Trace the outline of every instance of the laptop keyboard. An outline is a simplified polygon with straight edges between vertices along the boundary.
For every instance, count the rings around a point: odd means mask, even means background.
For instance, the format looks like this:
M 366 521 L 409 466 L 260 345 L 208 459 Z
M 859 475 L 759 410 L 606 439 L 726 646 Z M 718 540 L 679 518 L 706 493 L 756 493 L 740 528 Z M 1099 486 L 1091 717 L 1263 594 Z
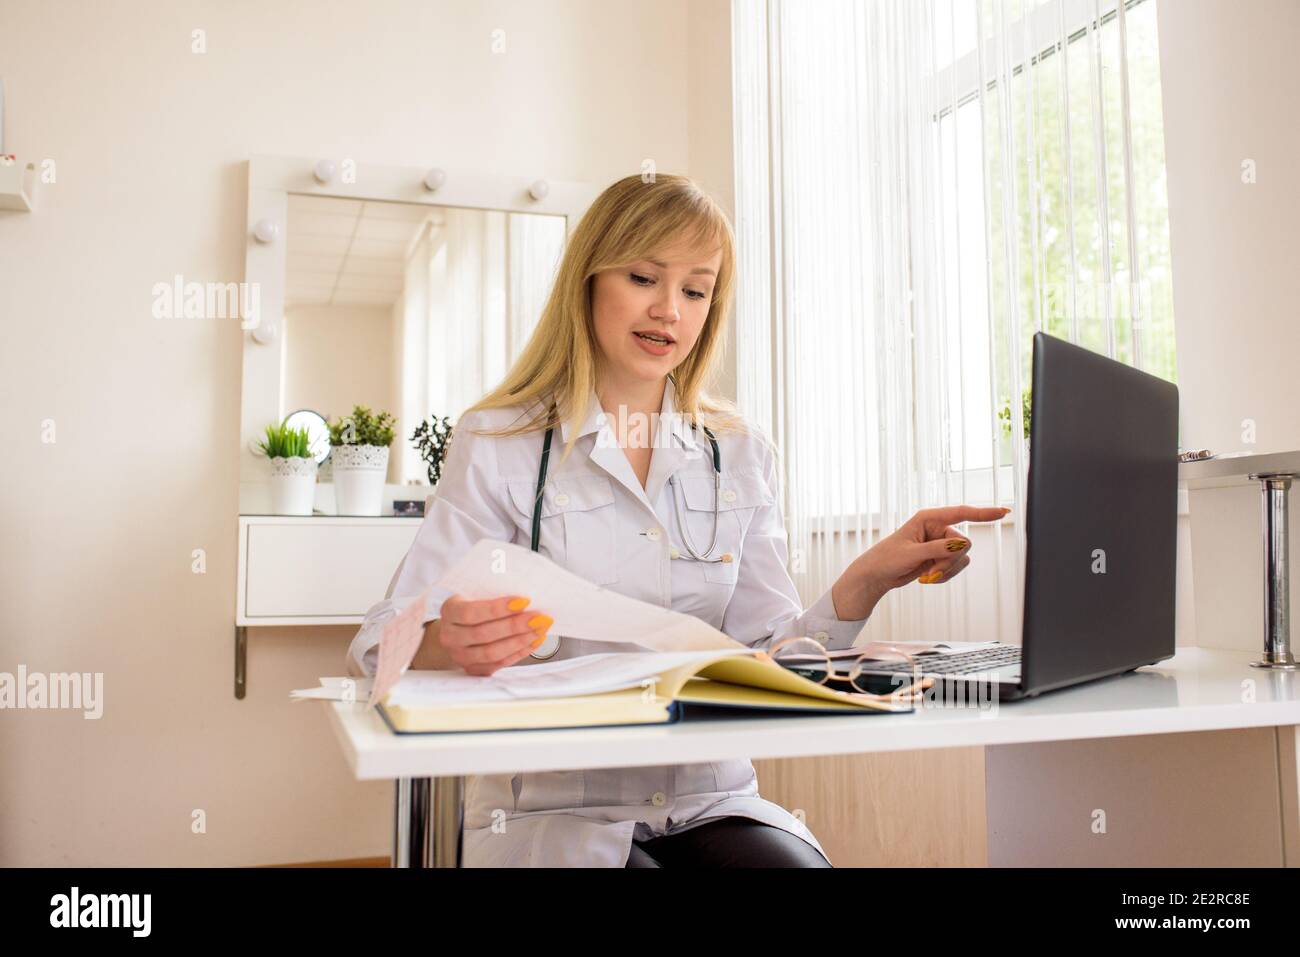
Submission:
M 1021 650 L 1019 646 L 1002 646 L 949 654 L 928 654 L 917 657 L 917 666 L 923 675 L 980 673 L 997 670 L 1008 670 L 1009 666 L 1019 667 L 1021 662 Z M 863 669 L 871 672 L 908 673 L 912 670 L 906 661 L 880 661 L 876 662 L 864 662 Z

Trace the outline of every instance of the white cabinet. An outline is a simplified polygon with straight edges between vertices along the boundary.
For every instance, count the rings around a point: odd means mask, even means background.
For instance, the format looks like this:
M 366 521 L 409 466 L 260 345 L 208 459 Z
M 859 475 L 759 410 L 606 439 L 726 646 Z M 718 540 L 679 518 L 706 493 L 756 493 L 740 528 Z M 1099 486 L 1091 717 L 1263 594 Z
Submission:
M 368 608 L 384 597 L 391 579 L 413 541 L 422 519 L 388 517 L 366 518 L 333 517 L 241 516 L 239 522 L 238 590 L 236 624 L 240 626 L 274 625 L 359 624 Z
M 414 539 L 423 520 L 418 517 L 345 517 L 240 515 L 239 522 L 237 601 L 235 637 L 235 697 L 245 698 L 247 675 L 247 627 L 252 626 L 289 626 L 359 624 L 370 606 L 384 598 L 391 580 Z

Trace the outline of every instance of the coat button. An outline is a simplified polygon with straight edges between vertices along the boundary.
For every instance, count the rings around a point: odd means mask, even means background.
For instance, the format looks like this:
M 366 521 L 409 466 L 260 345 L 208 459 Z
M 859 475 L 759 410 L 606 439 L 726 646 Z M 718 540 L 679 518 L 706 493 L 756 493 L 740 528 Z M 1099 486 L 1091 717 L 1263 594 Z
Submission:
M 813 634 L 814 639 L 821 643 L 826 643 L 829 638 L 827 631 L 818 631 Z
M 670 557 L 673 559 L 677 559 L 680 557 L 680 553 L 678 549 L 673 545 L 670 549 Z
M 666 795 L 662 792 L 655 792 L 651 799 L 653 804 L 660 807 L 666 803 Z
M 649 528 L 645 533 L 647 538 L 652 541 L 659 542 L 662 536 L 662 531 L 658 528 Z
M 570 500 L 568 494 L 561 493 L 556 495 L 554 501 L 557 506 L 563 506 L 568 504 Z
M 722 496 L 723 500 L 730 503 L 736 501 L 736 493 L 732 490 L 725 490 Z

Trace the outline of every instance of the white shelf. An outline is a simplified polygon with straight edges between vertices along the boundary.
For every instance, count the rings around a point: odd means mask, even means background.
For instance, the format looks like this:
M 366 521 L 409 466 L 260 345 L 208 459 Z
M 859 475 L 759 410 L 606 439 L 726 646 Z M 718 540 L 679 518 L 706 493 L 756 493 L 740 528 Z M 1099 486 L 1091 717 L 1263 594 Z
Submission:
M 269 513 L 242 513 L 239 517 L 241 522 L 249 524 L 328 524 L 355 525 L 379 525 L 386 526 L 395 523 L 403 523 L 417 526 L 423 522 L 423 516 L 390 515 L 372 516 L 347 516 L 316 514 L 309 516 L 278 515 Z
M 384 597 L 389 581 L 415 538 L 423 519 L 413 517 L 245 516 L 239 518 L 238 584 L 236 626 L 293 626 L 361 623 L 367 608 Z
M 19 163 L 8 165 L 0 163 L 0 210 L 31 211 L 35 204 L 36 169 L 34 164 L 30 163 L 24 166 Z
M 235 697 L 245 697 L 247 674 L 247 631 L 248 627 L 358 625 L 371 605 L 384 598 L 391 579 L 412 544 L 424 519 L 415 517 L 286 516 L 245 514 L 239 517 L 237 598 L 235 620 Z
M 1179 464 L 1179 480 L 1190 489 L 1259 485 L 1248 476 L 1257 473 L 1280 472 L 1291 472 L 1300 474 L 1300 451 L 1284 451 L 1268 453 L 1226 453 L 1209 459 Z

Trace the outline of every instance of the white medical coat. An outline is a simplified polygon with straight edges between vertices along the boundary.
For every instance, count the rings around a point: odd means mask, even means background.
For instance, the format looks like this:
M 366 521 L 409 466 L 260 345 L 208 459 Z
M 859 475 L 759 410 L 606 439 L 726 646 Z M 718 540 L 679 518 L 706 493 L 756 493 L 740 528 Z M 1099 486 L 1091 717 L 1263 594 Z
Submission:
M 866 622 L 837 619 L 829 590 L 805 612 L 787 568 L 788 551 L 773 454 L 757 436 L 717 432 L 722 464 L 716 556 L 731 551 L 731 564 L 690 561 L 673 504 L 669 475 L 680 483 L 686 523 L 697 551 L 703 553 L 713 533 L 713 464 L 709 440 L 675 412 L 673 382 L 667 381 L 661 412 L 661 439 L 654 449 L 646 486 L 642 488 L 593 390 L 587 416 L 570 457 L 561 467 L 558 458 L 571 430 L 567 422 L 556 432 L 543 496 L 539 552 L 605 588 L 703 619 L 741 643 L 758 648 L 788 636 L 812 636 L 831 649 L 850 647 Z M 738 815 L 784 829 L 825 853 L 809 829 L 785 809 L 758 796 L 754 767 L 747 758 L 700 764 L 475 776 L 466 778 L 463 866 L 625 866 L 633 841 L 682 831 L 716 818 Z M 543 432 L 507 437 L 481 436 L 470 429 L 499 429 L 517 421 L 523 406 L 461 416 L 428 512 L 383 601 L 370 608 L 348 651 L 357 671 L 373 675 L 381 627 L 483 537 L 529 545 Z M 555 657 L 638 650 L 639 646 L 564 638 Z M 431 590 L 425 621 L 437 618 L 449 591 Z M 531 596 L 530 609 L 545 613 L 545 596 Z M 538 660 L 528 657 L 510 667 L 523 667 Z

